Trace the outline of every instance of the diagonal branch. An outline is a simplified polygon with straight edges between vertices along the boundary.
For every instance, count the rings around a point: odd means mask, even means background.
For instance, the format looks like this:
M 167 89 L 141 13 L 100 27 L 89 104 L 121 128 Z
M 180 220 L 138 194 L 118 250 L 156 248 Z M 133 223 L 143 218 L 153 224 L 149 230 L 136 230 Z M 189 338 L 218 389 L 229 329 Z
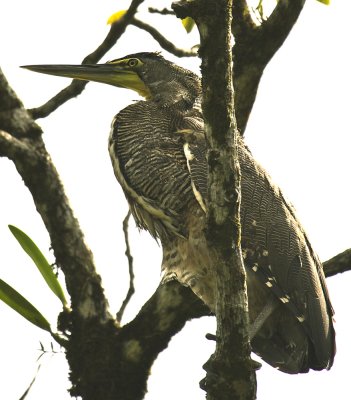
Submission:
M 178 57 L 192 57 L 197 56 L 197 51 L 191 50 L 184 50 L 176 47 L 173 43 L 169 41 L 156 29 L 146 23 L 139 20 L 135 18 L 133 18 L 130 23 L 132 25 L 147 32 L 158 42 L 161 47 L 170 53 Z
M 261 63 L 267 64 L 285 41 L 291 30 L 295 24 L 305 4 L 306 0 L 279 0 L 274 10 L 267 20 L 263 22 L 261 26 L 257 30 L 257 35 L 261 43 L 265 43 L 264 49 L 259 56 Z
M 259 26 L 257 26 L 251 21 L 245 0 L 238 0 L 233 3 L 233 22 L 232 29 L 235 39 L 235 43 L 233 49 L 233 57 L 235 61 L 233 69 L 235 92 L 235 105 L 238 127 L 243 135 L 256 97 L 258 86 L 264 70 L 266 66 L 286 39 L 300 14 L 305 3 L 305 0 L 280 0 L 270 17 Z
M 126 14 L 119 20 L 112 24 L 109 32 L 103 42 L 99 45 L 97 49 L 83 59 L 82 64 L 86 64 L 97 63 L 115 44 L 122 35 L 137 11 L 138 6 L 145 0 L 133 0 Z M 88 82 L 84 81 L 74 80 L 67 87 L 62 90 L 40 107 L 29 110 L 29 112 L 34 119 L 42 118 L 46 117 L 67 101 L 81 94 Z
M 336 274 L 345 272 L 351 270 L 351 249 L 348 249 L 343 252 L 335 256 L 327 261 L 323 263 L 323 266 L 326 277 L 330 277 L 336 275 Z
M 45 147 L 42 137 L 38 133 L 42 131 L 30 118 L 14 92 L 8 85 L 0 69 L 0 93 L 2 101 L 0 105 L 0 127 L 2 131 L 0 137 L 0 154 L 12 159 L 25 184 L 31 192 L 37 210 L 41 216 L 49 233 L 57 262 L 65 274 L 67 288 L 72 300 L 72 307 L 81 317 L 94 316 L 100 320 L 104 321 L 109 318 L 107 303 L 100 284 L 100 278 L 96 273 L 92 255 L 85 243 L 83 234 L 70 206 L 58 174 Z M 10 134 L 12 132 L 21 132 L 22 138 L 17 139 Z M 5 125 L 9 128 L 8 133 L 3 131 Z M 12 119 L 7 119 L 9 114 Z

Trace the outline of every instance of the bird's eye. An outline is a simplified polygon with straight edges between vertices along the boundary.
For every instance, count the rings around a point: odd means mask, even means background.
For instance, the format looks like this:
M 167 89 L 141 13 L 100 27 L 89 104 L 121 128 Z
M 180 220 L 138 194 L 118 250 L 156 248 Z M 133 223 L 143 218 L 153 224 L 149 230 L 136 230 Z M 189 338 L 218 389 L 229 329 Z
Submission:
M 134 67 L 138 65 L 138 60 L 136 59 L 130 59 L 128 62 L 128 66 L 130 67 Z

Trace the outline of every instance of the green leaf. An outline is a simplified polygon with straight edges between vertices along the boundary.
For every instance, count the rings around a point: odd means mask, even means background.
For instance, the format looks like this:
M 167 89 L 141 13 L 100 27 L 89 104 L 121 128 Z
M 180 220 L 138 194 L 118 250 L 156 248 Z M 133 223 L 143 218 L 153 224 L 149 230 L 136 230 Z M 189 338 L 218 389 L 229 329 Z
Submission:
M 326 5 L 330 5 L 330 0 L 316 0 Z
M 183 19 L 182 18 L 182 23 L 188 34 L 189 33 L 190 33 L 193 28 L 195 24 L 195 22 L 191 17 L 187 17 Z
M 49 323 L 41 313 L 27 300 L 19 293 L 4 281 L 0 279 L 0 299 L 17 312 L 23 317 L 38 327 L 51 333 L 51 328 Z
M 23 249 L 31 258 L 35 264 L 49 287 L 55 295 L 59 298 L 65 308 L 67 304 L 62 288 L 48 261 L 46 259 L 42 253 L 30 237 L 29 237 L 22 231 L 18 228 L 12 225 L 8 225 L 11 232 L 15 237 Z

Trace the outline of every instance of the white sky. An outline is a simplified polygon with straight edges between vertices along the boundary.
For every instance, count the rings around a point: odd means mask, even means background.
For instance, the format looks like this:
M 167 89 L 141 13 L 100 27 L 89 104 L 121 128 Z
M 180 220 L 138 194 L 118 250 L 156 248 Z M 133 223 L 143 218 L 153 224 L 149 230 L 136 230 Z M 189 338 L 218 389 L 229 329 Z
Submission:
M 350 141 L 351 127 L 349 115 L 351 85 L 349 52 L 351 3 L 346 0 L 333 1 L 328 8 L 313 0 L 308 0 L 300 19 L 282 48 L 269 65 L 262 80 L 257 100 L 246 133 L 246 139 L 254 154 L 293 202 L 317 252 L 325 260 L 350 247 Z M 73 207 L 92 250 L 113 312 L 118 309 L 127 288 L 128 276 L 120 225 L 127 208 L 122 192 L 114 178 L 107 150 L 107 137 L 112 116 L 138 97 L 134 93 L 99 84 L 89 84 L 82 96 L 69 102 L 45 120 L 38 120 L 45 132 L 45 141 L 60 174 Z M 111 13 L 128 7 L 129 1 L 62 0 L 56 3 L 39 0 L 13 0 L 0 5 L 0 64 L 12 86 L 28 108 L 40 105 L 68 83 L 65 79 L 36 74 L 19 69 L 18 65 L 48 63 L 78 63 L 102 41 L 108 31 L 106 21 Z M 60 305 L 47 288 L 35 268 L 19 248 L 7 228 L 7 224 L 17 225 L 31 236 L 52 261 L 49 238 L 29 194 L 11 163 L 5 159 L 0 159 L 1 206 L 0 211 L 0 276 L 36 305 L 54 326 Z M 350 390 L 348 371 L 351 348 L 349 341 L 349 313 L 351 272 L 327 280 L 336 312 L 337 354 L 332 371 L 296 376 L 285 375 L 265 365 L 258 374 L 258 398 L 272 400 L 317 397 L 321 400 L 346 397 Z M 215 330 L 214 318 L 190 322 L 159 358 L 152 369 L 147 400 L 204 399 L 204 392 L 198 389 L 198 381 L 205 375 L 201 367 L 211 354 L 212 344 L 204 340 L 204 334 Z M 50 351 L 50 336 L 33 326 L 5 305 L 0 303 L 2 325 L 0 347 L 0 398 L 10 400 L 19 398 L 35 373 L 40 340 Z M 148 236 L 133 229 L 131 243 L 135 259 L 136 285 L 137 292 L 126 312 L 125 321 L 130 320 L 158 286 L 161 254 L 159 248 Z M 66 391 L 69 386 L 64 355 L 44 356 L 44 363 L 37 380 L 27 399 L 65 400 L 70 398 Z M 153 40 L 133 27 L 102 61 L 139 51 L 154 51 L 160 49 Z M 161 31 L 177 44 L 190 47 L 198 42 L 197 34 L 186 35 L 178 20 L 153 16 L 155 26 L 162 25 Z M 194 60 L 183 59 L 177 62 L 195 71 L 198 65 Z M 145 2 L 162 9 L 167 2 L 158 0 Z M 174 60 L 173 56 L 163 53 L 167 58 Z

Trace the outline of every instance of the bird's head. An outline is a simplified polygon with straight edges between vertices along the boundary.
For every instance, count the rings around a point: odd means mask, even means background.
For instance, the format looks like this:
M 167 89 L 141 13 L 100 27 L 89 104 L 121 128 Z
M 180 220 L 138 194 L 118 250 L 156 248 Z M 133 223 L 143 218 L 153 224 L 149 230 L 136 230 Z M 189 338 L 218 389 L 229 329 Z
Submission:
M 188 70 L 184 69 L 165 59 L 158 53 L 146 53 L 133 54 L 101 64 L 63 65 L 31 65 L 22 67 L 36 72 L 88 81 L 92 81 L 109 84 L 117 87 L 131 89 L 148 100 L 152 100 L 158 102 L 162 106 L 169 106 L 173 104 L 184 103 L 189 106 L 191 106 L 200 93 L 200 82 L 197 75 Z

